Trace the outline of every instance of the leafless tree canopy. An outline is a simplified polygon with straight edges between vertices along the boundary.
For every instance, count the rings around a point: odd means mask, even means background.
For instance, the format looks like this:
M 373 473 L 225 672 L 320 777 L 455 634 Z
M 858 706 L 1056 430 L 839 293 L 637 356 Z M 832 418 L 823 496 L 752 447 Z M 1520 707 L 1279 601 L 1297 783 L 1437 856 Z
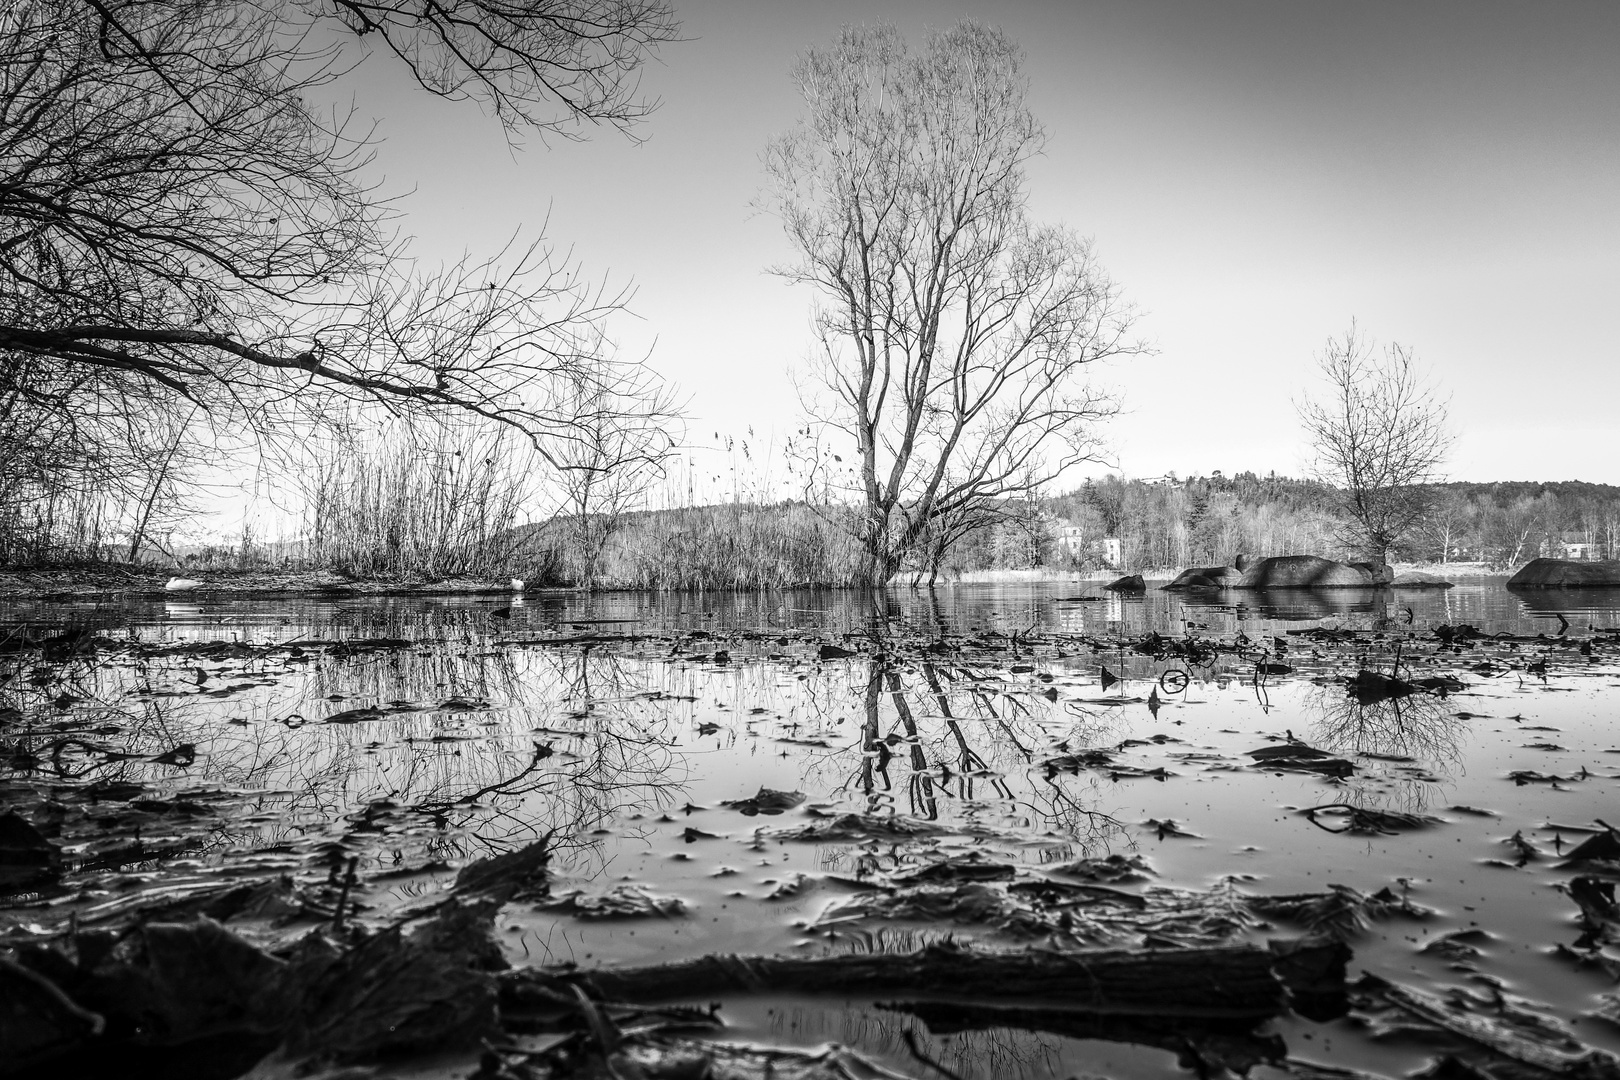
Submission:
M 1427 515 L 1432 499 L 1430 485 L 1442 479 L 1441 467 L 1454 439 L 1447 426 L 1446 404 L 1426 382 L 1409 348 L 1393 343 L 1380 353 L 1353 325 L 1342 338 L 1331 339 L 1318 359 L 1325 385 L 1322 395 L 1299 404 L 1299 414 L 1315 456 L 1315 477 L 1341 490 L 1346 513 L 1353 521 L 1368 555 L 1377 561 Z
M 649 114 L 655 104 L 639 97 L 637 73 L 647 54 L 675 38 L 679 27 L 666 0 L 306 0 L 298 4 L 313 19 L 335 18 L 358 36 L 376 34 L 389 51 L 405 62 L 420 85 L 431 93 L 455 100 L 470 98 L 483 102 L 510 130 L 530 129 L 573 136 L 584 122 L 609 123 L 626 130 Z
M 307 99 L 352 62 L 354 34 L 382 42 L 433 94 L 479 100 L 515 135 L 538 129 L 569 134 L 594 121 L 626 128 L 647 112 L 634 83 L 640 61 L 677 31 L 664 0 L 433 0 L 426 4 L 330 0 L 17 0 L 0 10 L 0 444 L 17 456 L 49 461 L 132 446 L 136 460 L 147 455 L 129 420 L 161 412 L 266 431 L 295 416 L 322 415 L 335 395 L 409 413 L 480 417 L 520 429 L 541 447 L 574 433 L 573 390 L 582 380 L 642 400 L 655 422 L 671 402 L 642 365 L 613 358 L 604 330 L 627 297 L 584 280 L 569 256 L 540 241 L 438 271 L 420 272 L 393 234 L 393 206 L 362 180 L 371 133 L 320 113 Z
M 1083 367 L 1101 358 L 1141 351 L 1127 336 L 1133 316 L 1083 240 L 1064 228 L 1034 225 L 1026 214 L 1025 164 L 1042 149 L 1044 133 L 1025 105 L 1027 89 L 1018 48 L 997 30 L 966 22 L 930 36 L 915 54 L 892 26 L 850 27 L 834 45 L 806 53 L 793 73 L 808 110 L 800 125 L 768 147 L 766 206 L 781 219 L 798 257 L 779 273 L 819 289 L 820 379 L 827 397 L 813 404 L 816 418 L 851 436 L 857 449 L 855 495 L 864 507 L 861 534 L 873 582 L 886 581 L 921 544 L 929 545 L 1095 451 L 1095 423 L 1114 413 L 1114 403 L 1082 383 Z

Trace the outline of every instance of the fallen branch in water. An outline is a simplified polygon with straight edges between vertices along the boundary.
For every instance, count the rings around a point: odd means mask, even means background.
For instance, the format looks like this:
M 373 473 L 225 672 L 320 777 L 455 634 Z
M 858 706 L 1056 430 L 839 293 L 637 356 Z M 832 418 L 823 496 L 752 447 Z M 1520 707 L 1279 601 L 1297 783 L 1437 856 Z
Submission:
M 968 1000 L 1005 1005 L 1034 1002 L 1044 1009 L 1103 1015 L 1259 1019 L 1280 1014 L 1290 1005 L 1290 989 L 1321 993 L 1323 978 L 1341 983 L 1348 950 L 1341 943 L 1283 943 L 1267 948 L 1251 945 L 1145 950 L 979 952 L 940 944 L 909 954 L 858 954 L 813 958 L 716 955 L 664 965 L 591 971 L 523 970 L 503 976 L 503 1014 L 516 1016 L 528 1006 L 550 1006 L 574 984 L 583 982 L 606 1001 L 649 1003 L 743 993 L 874 995 L 926 991 L 930 998 Z

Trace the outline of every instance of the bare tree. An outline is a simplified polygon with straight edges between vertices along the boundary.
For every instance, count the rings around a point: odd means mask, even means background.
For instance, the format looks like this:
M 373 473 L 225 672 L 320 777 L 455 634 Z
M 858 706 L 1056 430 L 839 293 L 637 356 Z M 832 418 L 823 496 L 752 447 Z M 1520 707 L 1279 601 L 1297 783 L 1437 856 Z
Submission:
M 627 514 L 645 505 L 648 486 L 661 474 L 676 445 L 667 428 L 632 424 L 619 419 L 645 407 L 649 394 L 624 393 L 592 383 L 574 387 L 570 408 L 583 419 L 575 427 L 574 437 L 560 447 L 559 456 L 563 522 L 578 561 L 576 583 L 591 587 L 598 582 L 602 555 L 612 537 L 623 527 Z M 657 400 L 664 400 L 668 394 L 659 390 Z
M 1437 556 L 1442 564 L 1449 563 L 1460 550 L 1466 537 L 1475 530 L 1480 516 L 1479 507 L 1464 494 L 1457 491 L 1441 491 L 1431 500 L 1429 509 L 1418 529 L 1419 540 L 1425 545 L 1424 554 L 1431 559 Z
M 1355 531 L 1349 540 L 1376 563 L 1384 562 L 1388 550 L 1422 521 L 1432 505 L 1432 484 L 1442 479 L 1441 467 L 1454 439 L 1447 426 L 1446 403 L 1425 380 L 1409 348 L 1393 343 L 1381 352 L 1352 325 L 1342 338 L 1330 339 L 1318 362 L 1326 387 L 1322 396 L 1296 405 L 1314 455 L 1314 477 L 1336 488 Z
M 528 130 L 572 136 L 590 122 L 629 128 L 651 105 L 636 96 L 635 74 L 646 55 L 677 32 L 666 0 L 299 0 L 275 5 L 242 0 L 18 0 L 0 10 L 0 421 L 88 452 L 114 446 L 126 420 L 159 412 L 267 433 L 328 413 L 334 395 L 406 414 L 470 416 L 523 431 L 543 454 L 574 430 L 566 388 L 584 380 L 645 385 L 641 368 L 605 360 L 594 349 L 627 296 L 587 282 L 569 257 L 539 241 L 438 271 L 420 272 L 392 231 L 396 206 L 363 180 L 371 134 L 310 104 L 325 81 L 365 58 L 354 51 L 357 36 L 374 35 L 429 93 L 481 101 L 514 139 Z
M 893 26 L 849 27 L 831 47 L 810 49 L 793 71 L 808 113 L 794 130 L 771 143 L 764 156 L 770 182 L 762 203 L 782 220 L 798 260 L 777 272 L 818 289 L 819 379 L 826 396 L 809 403 L 817 419 L 853 438 L 858 463 L 852 492 L 862 507 L 858 528 L 869 582 L 886 583 L 926 535 L 947 536 L 980 508 L 1020 494 L 1095 453 L 1095 424 L 1117 411 L 1112 401 L 1082 384 L 1083 368 L 1102 358 L 1142 351 L 1126 338 L 1133 316 L 1094 259 L 1090 244 L 1065 229 L 1033 225 L 1026 212 L 1025 165 L 1043 147 L 1044 133 L 1025 105 L 1027 89 L 1018 48 L 998 30 L 966 22 L 930 35 L 923 50 L 913 54 Z

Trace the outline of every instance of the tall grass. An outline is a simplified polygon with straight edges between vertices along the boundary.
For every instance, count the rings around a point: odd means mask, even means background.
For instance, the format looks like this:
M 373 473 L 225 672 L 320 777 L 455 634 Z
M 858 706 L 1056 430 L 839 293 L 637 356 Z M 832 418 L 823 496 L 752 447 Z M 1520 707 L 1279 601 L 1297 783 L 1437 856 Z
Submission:
M 122 516 L 113 501 L 99 492 L 51 482 L 25 482 L 15 478 L 0 485 L 0 554 L 0 566 L 24 566 L 37 567 L 98 561 L 114 553 L 116 528 Z
M 817 585 L 854 585 L 859 553 L 850 533 L 832 512 L 819 511 L 801 503 L 769 506 L 734 503 L 657 511 L 633 515 L 609 542 L 600 563 L 599 580 L 609 586 L 649 589 L 751 589 Z
M 432 433 L 398 432 L 361 447 L 334 447 L 313 463 L 306 482 L 306 560 L 359 577 L 396 578 L 500 577 L 528 567 L 535 557 L 530 532 L 518 528 L 530 495 L 531 455 L 511 437 L 440 429 Z

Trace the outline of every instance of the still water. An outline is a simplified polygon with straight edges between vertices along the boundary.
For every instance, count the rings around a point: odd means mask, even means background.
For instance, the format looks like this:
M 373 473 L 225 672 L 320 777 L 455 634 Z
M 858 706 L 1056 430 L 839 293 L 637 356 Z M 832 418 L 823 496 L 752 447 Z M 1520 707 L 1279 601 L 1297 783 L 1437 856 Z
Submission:
M 88 627 L 112 643 L 90 654 L 0 663 L 0 718 L 31 764 L 7 772 L 0 807 L 51 817 L 80 870 L 70 895 L 0 905 L 0 929 L 113 918 L 139 904 L 261 874 L 328 881 L 353 858 L 361 916 L 376 919 L 443 891 L 466 862 L 553 836 L 551 902 L 509 905 L 500 918 L 504 947 L 514 964 L 641 965 L 713 953 L 801 953 L 910 947 L 945 936 L 996 941 L 997 930 L 862 906 L 862 880 L 949 857 L 1009 861 L 1032 874 L 1114 854 L 1143 867 L 1149 888 L 1282 894 L 1388 888 L 1431 915 L 1375 922 L 1355 939 L 1353 967 L 1421 988 L 1488 987 L 1525 999 L 1593 1045 L 1620 1050 L 1620 1031 L 1589 1015 L 1614 979 L 1557 951 L 1579 933 L 1557 856 L 1590 835 L 1596 819 L 1617 820 L 1620 590 L 1512 593 L 1493 580 L 1444 591 L 1108 596 L 1081 585 L 959 587 L 930 593 L 542 594 L 523 599 L 206 600 L 0 606 L 0 636 Z M 963 1076 L 1185 1076 L 1165 1050 L 999 1029 L 933 1039 L 933 1054 Z M 760 998 L 726 1004 L 741 1036 L 790 1043 L 845 1042 L 902 1065 L 901 1022 L 874 1008 Z M 1285 1023 L 1290 1049 L 1391 1076 L 1422 1066 L 1423 1053 L 1335 1026 Z M 1361 668 L 1461 681 L 1459 690 L 1359 704 L 1344 683 Z M 1301 742 L 1354 765 L 1343 775 L 1259 767 L 1251 750 Z M 842 837 L 830 824 L 851 813 L 922 823 L 910 840 Z M 1357 808 L 1409 816 L 1410 829 L 1340 831 Z M 1133 647 L 1147 635 L 1219 647 L 1165 652 Z M 1433 629 L 1465 625 L 1484 634 L 1453 646 Z

